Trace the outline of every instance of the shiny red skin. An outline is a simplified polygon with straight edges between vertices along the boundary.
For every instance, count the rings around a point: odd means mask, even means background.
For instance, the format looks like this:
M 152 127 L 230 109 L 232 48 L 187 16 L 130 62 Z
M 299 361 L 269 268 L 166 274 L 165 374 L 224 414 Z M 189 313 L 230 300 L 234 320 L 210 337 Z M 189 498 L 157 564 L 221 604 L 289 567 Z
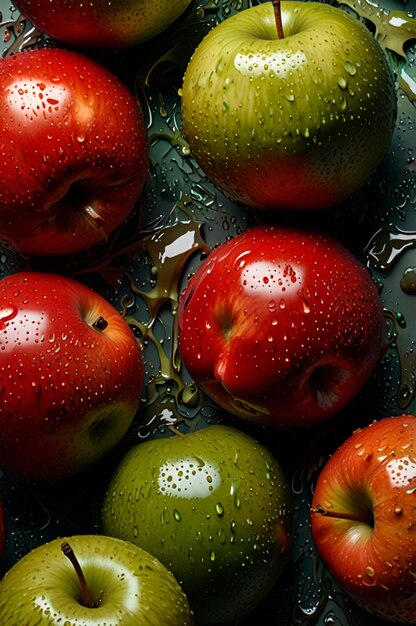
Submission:
M 356 602 L 370 613 L 391 621 L 414 624 L 416 620 L 416 418 L 412 415 L 385 418 L 357 431 L 332 455 L 319 476 L 312 501 L 312 510 L 320 505 L 339 513 L 365 513 L 371 510 L 374 520 L 373 526 L 365 522 L 333 518 L 317 513 L 311 513 L 312 533 L 317 550 L 337 581 Z
M 57 275 L 34 272 L 22 272 L 0 280 L 0 369 L 1 375 L 0 398 L 0 468 L 29 478 L 52 479 L 68 476 L 80 471 L 108 452 L 124 436 L 136 413 L 143 388 L 143 369 L 141 349 L 130 327 L 114 307 L 97 293 L 79 282 Z M 101 316 L 108 322 L 103 331 L 93 327 L 94 322 Z
M 106 240 L 109 234 L 125 220 L 137 202 L 147 178 L 148 166 L 148 137 L 141 108 L 125 85 L 107 69 L 83 55 L 62 49 L 38 49 L 16 54 L 0 61 L 0 121 L 2 127 L 0 185 L 0 241 L 19 252 L 31 255 L 57 255 L 74 253 Z M 89 206 L 100 218 L 93 220 Z
M 179 316 L 179 348 L 185 366 L 196 383 L 221 406 L 231 413 L 247 419 L 279 426 L 296 427 L 320 421 L 333 415 L 353 399 L 362 388 L 376 367 L 384 347 L 386 327 L 379 295 L 368 272 L 355 257 L 335 240 L 321 233 L 287 227 L 257 226 L 214 249 L 189 282 L 180 299 Z
M 90 0 L 86 2 L 82 0 L 15 0 L 14 5 L 40 30 L 70 46 L 89 48 L 126 48 L 146 41 L 165 31 L 185 10 L 192 0 Z

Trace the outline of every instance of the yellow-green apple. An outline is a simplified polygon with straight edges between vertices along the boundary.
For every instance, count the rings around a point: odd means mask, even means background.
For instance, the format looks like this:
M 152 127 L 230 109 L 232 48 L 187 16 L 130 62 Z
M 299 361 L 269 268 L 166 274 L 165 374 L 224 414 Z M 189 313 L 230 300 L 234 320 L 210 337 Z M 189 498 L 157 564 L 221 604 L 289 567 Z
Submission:
M 281 1 L 281 13 L 269 2 L 239 12 L 213 28 L 200 43 L 190 61 L 183 79 L 182 102 L 183 129 L 194 156 L 210 179 L 228 195 L 251 206 L 263 209 L 322 209 L 341 203 L 364 184 L 376 169 L 388 150 L 396 118 L 396 102 L 394 78 L 383 51 L 366 26 L 345 11 L 322 3 Z
M 0 282 L 0 368 L 1 374 L 0 397 L 0 468 L 29 478 L 56 479 L 79 472 L 113 448 L 127 431 L 137 411 L 143 387 L 143 369 L 141 349 L 130 327 L 116 309 L 96 292 L 79 282 L 62 276 L 33 272 L 22 272 L 3 278 Z
M 377 365 L 385 345 L 386 326 L 379 295 L 367 269 L 340 243 L 322 232 L 274 225 L 254 227 L 214 249 L 191 278 L 181 294 L 178 313 L 179 331 L 179 347 L 183 362 L 194 381 L 221 406 L 237 416 L 273 425 L 294 427 L 313 423 L 332 416 L 352 400 L 363 387 Z
M 9 626 L 59 626 L 63 625 L 92 626 L 145 626 L 192 626 L 193 618 L 187 599 L 174 577 L 156 558 L 130 543 L 113 538 L 97 535 L 78 535 L 51 541 L 36 548 L 21 558 L 6 574 L 0 584 L 0 623 Z
M 109 234 L 124 221 L 136 203 L 146 180 L 148 167 L 148 136 L 140 106 L 125 85 L 103 66 L 83 55 L 62 49 L 38 49 L 16 54 L 0 61 L 0 119 L 2 127 L 0 185 L 0 241 L 21 253 L 32 255 L 60 255 L 79 251 L 106 240 Z
M 413 414 L 393 417 L 387 417 L 358 430 L 335 451 L 319 475 L 313 497 L 311 515 L 313 538 L 318 552 L 337 582 L 362 608 L 379 617 L 402 624 L 414 624 L 416 617 L 416 418 Z
M 164 31 L 182 15 L 192 0 L 111 0 L 90 0 L 86 2 L 81 0 L 14 0 L 14 4 L 29 21 L 43 32 L 70 46 L 94 48 L 124 48 L 147 41 Z
M 272 587 L 288 562 L 292 540 L 292 514 L 289 490 L 282 470 L 275 458 L 262 444 L 237 429 L 223 425 L 213 425 L 190 433 L 142 442 L 133 447 L 122 460 L 111 479 L 102 509 L 103 532 L 130 541 L 156 556 L 175 576 L 185 591 L 198 623 L 216 624 L 234 620 L 254 608 Z

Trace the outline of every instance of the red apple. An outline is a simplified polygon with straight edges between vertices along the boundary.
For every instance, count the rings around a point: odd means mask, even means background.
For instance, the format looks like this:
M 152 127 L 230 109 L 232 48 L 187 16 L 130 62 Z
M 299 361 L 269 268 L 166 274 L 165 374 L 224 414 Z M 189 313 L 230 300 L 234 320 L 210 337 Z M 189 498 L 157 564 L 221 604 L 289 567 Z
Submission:
M 69 45 L 100 48 L 124 48 L 146 41 L 167 29 L 175 20 L 179 18 L 190 4 L 192 0 L 90 0 L 86 2 L 82 0 L 14 0 L 15 6 L 36 26 L 42 31 Z
M 0 395 L 1 399 L 0 424 L 0 468 L 29 478 L 52 479 L 68 476 L 82 470 L 109 451 L 126 432 L 136 413 L 143 388 L 143 367 L 140 347 L 130 327 L 117 310 L 97 293 L 80 283 L 68 278 L 34 272 L 22 272 L 0 280 L 0 368 L 1 376 Z
M 397 622 L 414 624 L 416 620 L 416 418 L 413 414 L 383 419 L 355 432 L 330 458 L 318 478 L 312 502 L 312 533 L 317 550 L 339 584 L 365 610 L 384 619 Z
M 6 245 L 24 254 L 55 255 L 77 252 L 103 241 L 129 214 L 141 193 L 147 176 L 148 160 L 148 139 L 141 108 L 125 85 L 104 67 L 83 55 L 60 49 L 35 49 L 0 60 L 0 119 L 2 127 L 0 186 L 0 240 Z
M 300 426 L 330 417 L 352 400 L 362 388 L 374 370 L 383 351 L 386 326 L 379 296 L 368 272 L 352 254 L 335 240 L 321 233 L 287 227 L 257 226 L 214 249 L 189 282 L 181 296 L 179 310 L 179 346 L 184 364 L 195 381 L 220 405 L 232 413 L 247 419 L 281 426 Z

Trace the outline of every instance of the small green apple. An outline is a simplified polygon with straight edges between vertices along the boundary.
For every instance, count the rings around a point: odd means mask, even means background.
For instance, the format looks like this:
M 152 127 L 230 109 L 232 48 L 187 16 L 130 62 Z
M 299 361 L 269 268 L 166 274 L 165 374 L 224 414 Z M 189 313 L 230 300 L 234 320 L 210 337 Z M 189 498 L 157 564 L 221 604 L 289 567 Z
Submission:
M 367 28 L 344 10 L 316 2 L 281 1 L 281 14 L 270 1 L 239 12 L 213 28 L 201 42 L 190 60 L 183 79 L 182 100 L 183 130 L 194 156 L 209 178 L 228 195 L 251 206 L 263 209 L 323 209 L 339 204 L 364 185 L 376 169 L 388 150 L 395 122 L 397 106 L 394 79 L 383 50 Z
M 233 620 L 253 609 L 270 590 L 283 570 L 289 557 L 292 540 L 292 520 L 289 489 L 281 469 L 274 457 L 262 444 L 237 429 L 223 425 L 214 425 L 187 434 L 142 442 L 132 448 L 122 460 L 109 485 L 102 509 L 103 532 L 133 542 L 155 556 L 175 575 L 185 592 L 198 623 L 220 623 Z
M 14 4 L 31 23 L 43 32 L 69 45 L 80 47 L 113 48 L 124 48 L 147 41 L 164 31 L 186 10 L 192 0 L 90 0 L 86 2 L 82 0 L 26 0 L 14 0 Z
M 0 584 L 0 625 L 5 626 L 73 626 L 192 626 L 193 618 L 186 597 L 172 574 L 154 557 L 130 543 L 113 538 L 97 535 L 79 535 L 63 539 L 57 539 L 36 548 L 19 560 L 6 574 Z

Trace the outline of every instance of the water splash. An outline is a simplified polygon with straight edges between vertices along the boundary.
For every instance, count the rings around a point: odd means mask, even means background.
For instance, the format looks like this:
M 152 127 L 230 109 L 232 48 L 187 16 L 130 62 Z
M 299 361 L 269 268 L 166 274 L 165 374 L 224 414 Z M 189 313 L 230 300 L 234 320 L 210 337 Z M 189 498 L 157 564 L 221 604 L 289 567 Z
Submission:
M 361 18 L 368 20 L 372 23 L 375 29 L 375 37 L 382 47 L 397 54 L 405 64 L 408 60 L 405 48 L 407 44 L 416 39 L 416 17 L 404 11 L 388 11 L 373 3 L 368 0 L 337 0 L 338 4 L 347 6 L 354 10 Z M 398 69 L 398 79 L 399 87 L 404 92 L 411 102 L 416 101 L 416 79 L 411 75 L 409 66 L 405 66 Z

